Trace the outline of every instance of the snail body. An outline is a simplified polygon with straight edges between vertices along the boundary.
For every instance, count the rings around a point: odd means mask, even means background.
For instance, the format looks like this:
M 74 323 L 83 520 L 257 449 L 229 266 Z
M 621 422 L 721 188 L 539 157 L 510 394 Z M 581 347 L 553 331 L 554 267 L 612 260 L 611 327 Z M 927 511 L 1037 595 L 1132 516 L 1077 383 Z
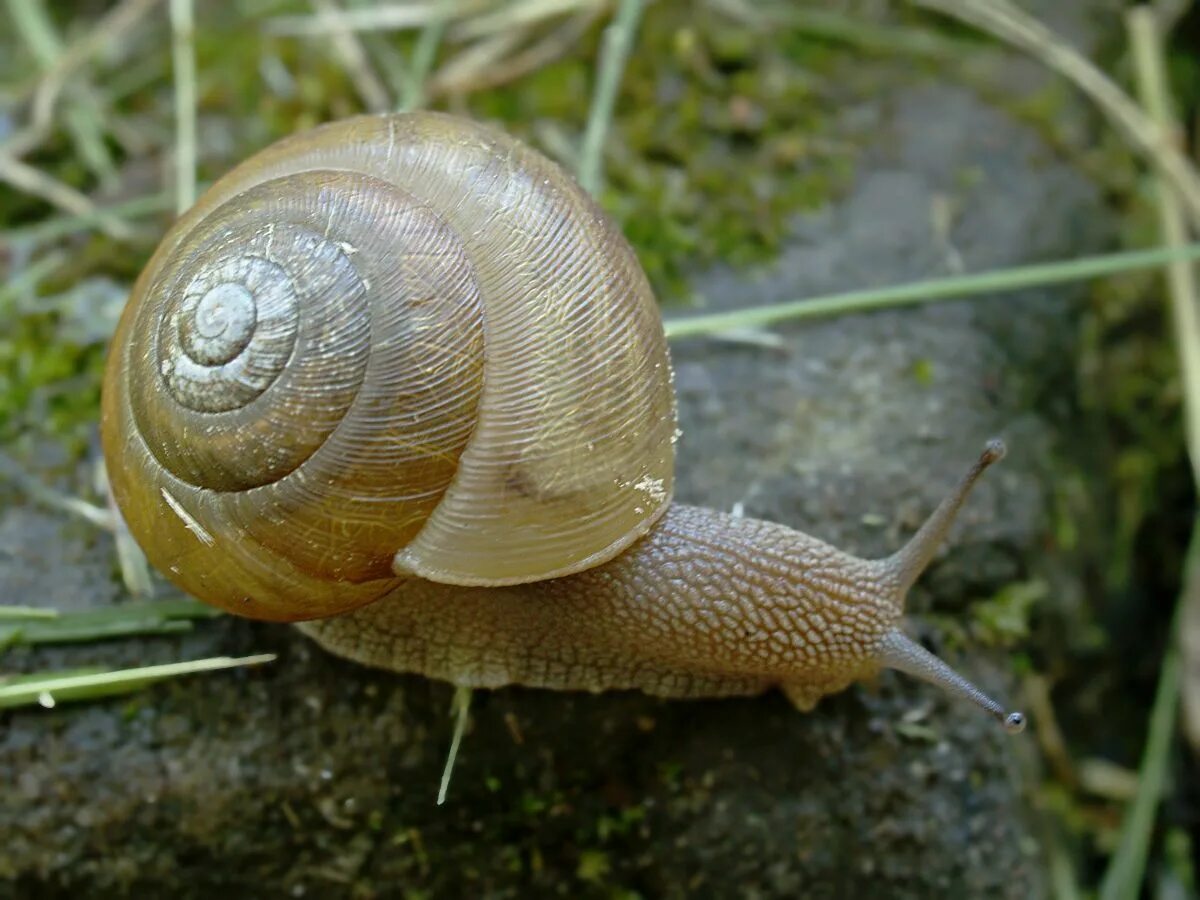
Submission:
M 352 118 L 280 141 L 225 175 L 170 231 L 138 280 L 115 337 L 103 386 L 102 437 L 114 498 L 152 563 L 194 596 L 244 616 L 296 622 L 325 648 L 361 662 L 479 687 L 519 684 L 566 689 L 640 689 L 663 696 L 747 695 L 779 686 L 801 708 L 886 666 L 904 669 L 981 703 L 1014 730 L 1020 723 L 900 632 L 904 595 L 939 544 L 972 483 L 1003 450 L 994 443 L 905 549 L 884 560 L 863 561 L 788 527 L 671 503 L 676 425 L 670 361 L 654 297 L 632 250 L 597 206 L 558 166 L 511 138 L 474 122 L 432 113 Z

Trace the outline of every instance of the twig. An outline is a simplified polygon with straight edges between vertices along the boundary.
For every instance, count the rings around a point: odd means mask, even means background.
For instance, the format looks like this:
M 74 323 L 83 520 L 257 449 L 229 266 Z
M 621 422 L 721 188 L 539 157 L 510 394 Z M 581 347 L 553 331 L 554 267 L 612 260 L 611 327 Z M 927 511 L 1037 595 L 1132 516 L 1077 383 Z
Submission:
M 603 146 L 613 111 L 617 91 L 643 8 L 643 0 L 622 0 L 616 16 L 605 32 L 598 68 L 596 87 L 589 111 L 589 116 L 580 154 L 579 182 L 588 193 L 596 194 L 600 188 Z
M 781 321 L 831 317 L 851 313 L 952 300 L 976 294 L 1000 292 L 1096 278 L 1162 266 L 1173 261 L 1200 259 L 1200 243 L 1193 243 L 1177 249 L 1167 248 L 1123 252 L 923 281 L 877 289 L 867 289 L 741 310 L 668 319 L 665 324 L 667 336 L 672 339 L 771 324 Z
M 194 27 L 192 0 L 170 0 L 170 17 L 172 32 L 172 60 L 175 101 L 176 143 L 175 150 L 175 173 L 176 213 L 181 214 L 193 205 L 195 197 L 196 143 L 196 71 L 193 41 Z
M 910 0 L 916 5 L 935 10 L 980 28 L 1022 49 L 1069 80 L 1095 102 L 1124 134 L 1130 143 L 1153 161 L 1179 194 L 1194 225 L 1200 226 L 1200 175 L 1187 159 L 1171 142 L 1168 135 L 1122 90 L 1092 63 L 1041 23 L 1006 0 Z

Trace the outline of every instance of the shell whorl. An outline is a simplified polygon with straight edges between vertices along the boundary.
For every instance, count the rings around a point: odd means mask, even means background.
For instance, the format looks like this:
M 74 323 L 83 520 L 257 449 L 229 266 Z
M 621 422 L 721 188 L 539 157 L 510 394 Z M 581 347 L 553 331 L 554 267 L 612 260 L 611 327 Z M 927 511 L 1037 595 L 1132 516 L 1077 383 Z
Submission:
M 371 601 L 409 574 L 459 584 L 510 584 L 567 574 L 610 558 L 650 528 L 670 500 L 674 414 L 669 364 L 656 307 L 631 250 L 586 196 L 556 166 L 516 142 L 479 125 L 435 114 L 352 119 L 284 140 L 223 177 L 169 233 L 141 277 L 122 319 L 106 376 L 102 430 L 115 498 L 152 561 L 186 590 L 245 615 L 289 619 L 328 615 Z
M 474 425 L 482 383 L 482 303 L 460 241 L 432 212 L 381 181 L 331 172 L 311 172 L 271 180 L 238 195 L 193 227 L 156 271 L 142 315 L 148 366 L 131 381 L 133 415 L 151 453 L 174 477 L 196 487 L 231 493 L 280 483 L 311 459 L 315 465 L 305 476 L 331 485 L 353 475 L 353 490 L 362 491 L 365 483 L 388 482 L 413 461 L 440 454 L 446 465 L 416 485 L 395 481 L 386 493 L 410 499 L 443 493 Z M 418 421 L 399 436 L 394 423 L 403 417 Z M 403 442 L 423 444 L 421 452 L 404 455 Z M 391 471 L 365 472 L 362 464 Z M 423 398 L 442 397 L 436 407 Z M 355 456 L 355 467 L 341 464 Z

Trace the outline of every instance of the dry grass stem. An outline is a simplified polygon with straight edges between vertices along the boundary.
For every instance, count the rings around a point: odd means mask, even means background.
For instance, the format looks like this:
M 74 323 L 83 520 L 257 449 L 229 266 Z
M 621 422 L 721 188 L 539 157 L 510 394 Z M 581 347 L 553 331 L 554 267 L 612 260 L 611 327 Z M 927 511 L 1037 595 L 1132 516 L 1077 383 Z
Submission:
M 148 598 L 154 596 L 154 583 L 147 558 L 133 537 L 113 497 L 104 461 L 100 458 L 97 462 L 94 472 L 94 485 L 99 494 L 106 498 L 106 506 L 112 518 L 117 560 L 123 583 L 133 596 L 139 598 Z
M 1007 0 L 910 0 L 917 5 L 938 11 L 975 26 L 1028 53 L 1070 81 L 1094 101 L 1133 145 L 1150 159 L 1177 192 L 1194 225 L 1200 224 L 1200 174 L 1172 142 L 1169 136 L 1127 94 L 1092 63 L 1039 22 Z
M 192 0 L 171 0 L 169 5 L 172 36 L 172 61 L 175 102 L 176 139 L 175 144 L 175 171 L 176 213 L 181 214 L 194 203 L 196 191 L 195 174 L 197 153 L 196 148 L 196 68 L 193 42 L 194 26 Z
M 1200 304 L 1198 300 L 1194 264 L 1177 260 L 1166 267 L 1170 311 L 1173 322 L 1177 353 L 1182 371 L 1185 434 L 1196 484 L 1200 486 Z M 1159 129 L 1180 145 L 1181 133 L 1172 111 L 1163 57 L 1161 33 L 1153 10 L 1143 6 L 1130 11 L 1128 21 L 1136 72 L 1143 103 Z M 1161 178 L 1156 178 L 1155 193 L 1163 243 L 1176 249 L 1189 241 L 1188 226 L 1177 196 Z
M 309 0 L 318 15 L 326 16 L 332 23 L 328 33 L 335 55 L 351 79 L 364 105 L 369 111 L 377 113 L 387 111 L 392 105 L 387 89 L 372 67 L 368 55 L 355 33 L 341 24 L 338 14 L 344 12 L 334 0 Z
M 15 300 L 19 302 L 26 297 L 35 295 L 38 287 L 43 280 L 53 274 L 67 262 L 68 256 L 64 250 L 56 249 L 46 253 L 19 270 L 12 272 L 0 284 L 0 311 L 4 311 L 3 306 Z
M 597 14 L 610 8 L 609 0 L 514 0 L 498 9 L 463 19 L 452 31 L 455 39 L 470 40 L 515 29 L 536 26 L 548 20 L 575 13 L 586 12 Z
M 131 241 L 136 233 L 127 224 L 102 211 L 85 195 L 42 171 L 15 158 L 0 155 L 0 179 L 21 191 L 36 196 L 63 211 L 76 216 L 89 217 L 109 237 L 122 242 Z
M 1194 480 L 1200 486 L 1200 300 L 1197 295 L 1195 264 L 1177 262 L 1167 267 L 1166 273 L 1170 308 L 1182 383 L 1184 429 Z M 1156 14 L 1149 7 L 1138 7 L 1127 15 L 1136 72 L 1143 102 L 1149 113 L 1163 130 L 1180 140 L 1180 130 L 1172 109 L 1163 58 L 1163 34 Z M 1187 604 L 1181 615 L 1180 648 L 1183 658 L 1182 706 L 1184 730 L 1193 749 L 1200 752 L 1200 591 L 1181 595 Z M 1177 198 L 1160 178 L 1155 185 L 1161 234 L 1165 244 L 1177 248 L 1188 241 L 1188 228 Z
M 1110 860 L 1099 891 L 1100 900 L 1122 900 L 1142 895 L 1150 847 L 1169 775 L 1171 751 L 1175 743 L 1177 714 L 1182 690 L 1196 691 L 1196 679 L 1183 674 L 1197 659 L 1186 659 L 1188 642 L 1179 637 L 1200 610 L 1200 520 L 1194 517 L 1192 533 L 1171 625 L 1169 643 L 1163 655 L 1155 697 L 1147 725 L 1147 734 L 1131 797 L 1123 813 L 1118 845 Z M 1126 20 L 1139 90 L 1155 132 L 1166 142 L 1176 133 L 1159 24 L 1152 10 L 1144 6 L 1129 10 Z M 1167 267 L 1168 288 L 1175 319 L 1177 350 L 1181 361 L 1187 441 L 1195 473 L 1200 440 L 1194 432 L 1200 400 L 1200 343 L 1196 325 L 1196 302 L 1193 265 L 1176 262 Z M 1187 227 L 1178 197 L 1159 169 L 1156 190 L 1163 239 L 1170 249 L 1177 249 L 1187 241 Z
M 96 207 L 91 214 L 72 214 L 64 216 L 47 217 L 37 222 L 0 231 L 0 249 L 12 247 L 18 244 L 38 244 L 57 240 L 95 227 L 100 219 L 107 217 L 115 221 L 125 222 L 129 220 L 159 213 L 172 207 L 172 199 L 164 192 L 134 198 L 105 208 Z
M 1075 786 L 1078 781 L 1073 760 L 1068 745 L 1060 728 L 1054 706 L 1049 682 L 1042 675 L 1032 675 L 1023 680 L 1023 699 L 1029 709 L 1030 721 L 1035 723 L 1035 735 L 1043 755 L 1050 765 L 1056 779 L 1066 785 Z
M 1161 31 L 1164 35 L 1170 32 L 1191 6 L 1192 0 L 1154 0 L 1151 7 L 1158 22 Z
M 110 531 L 114 529 L 114 520 L 109 511 L 79 498 L 64 494 L 49 487 L 26 473 L 20 465 L 6 454 L 0 452 L 0 479 L 11 482 L 24 494 L 32 500 L 50 509 L 66 512 L 100 528 Z
M 99 102 L 88 85 L 78 82 L 70 86 L 63 117 L 66 130 L 70 136 L 78 157 L 89 170 L 107 186 L 112 186 L 116 179 L 115 164 L 104 139 L 104 126 Z M 60 35 L 42 0 L 9 0 L 9 10 L 18 34 L 43 72 L 53 69 L 64 50 Z
M 0 146 L 0 152 L 16 157 L 24 155 L 42 142 L 50 131 L 56 105 L 65 87 L 80 68 L 89 62 L 100 50 L 118 46 L 126 36 L 160 0 L 123 0 L 98 20 L 93 28 L 62 51 L 54 63 L 34 85 L 28 125 Z
M 475 41 L 442 64 L 430 80 L 427 89 L 428 96 L 440 96 L 466 92 L 471 85 L 504 67 L 504 60 L 516 51 L 524 37 L 521 31 L 515 29 L 509 32 L 503 32 Z
M 483 64 L 473 51 L 487 40 L 475 44 L 441 67 L 430 83 L 429 92 L 437 96 L 459 94 L 498 87 L 516 80 L 565 56 L 579 42 L 599 16 L 599 7 L 572 17 L 539 39 L 505 58 L 494 58 Z
M 301 36 L 325 35 L 333 28 L 355 31 L 393 31 L 419 28 L 442 19 L 450 20 L 465 17 L 494 5 L 490 0 L 458 0 L 445 4 L 440 0 L 404 4 L 383 4 L 361 9 L 342 10 L 321 12 L 314 15 L 277 16 L 264 22 L 264 30 L 270 34 Z

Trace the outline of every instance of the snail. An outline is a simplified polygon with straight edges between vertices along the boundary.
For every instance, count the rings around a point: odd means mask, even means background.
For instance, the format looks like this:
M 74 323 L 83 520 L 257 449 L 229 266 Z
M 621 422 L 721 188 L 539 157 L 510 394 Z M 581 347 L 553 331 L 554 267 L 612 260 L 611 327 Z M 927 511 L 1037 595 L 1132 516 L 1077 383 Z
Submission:
M 751 695 L 779 687 L 799 709 L 887 667 L 910 673 L 980 705 L 1012 732 L 1025 724 L 902 632 L 904 595 L 931 559 L 977 477 L 1005 451 L 994 440 L 906 546 L 886 559 L 865 561 L 791 528 L 672 502 L 676 418 L 671 366 L 656 301 L 632 249 L 591 198 L 557 165 L 513 138 L 473 121 L 436 113 L 355 117 L 286 138 L 233 169 L 171 228 L 140 276 L 118 326 L 105 373 L 101 432 L 113 497 L 150 561 L 184 591 L 243 617 L 294 622 L 330 652 L 370 665 L 419 673 L 464 687 L 530 686 L 572 690 L 638 689 L 664 698 Z

